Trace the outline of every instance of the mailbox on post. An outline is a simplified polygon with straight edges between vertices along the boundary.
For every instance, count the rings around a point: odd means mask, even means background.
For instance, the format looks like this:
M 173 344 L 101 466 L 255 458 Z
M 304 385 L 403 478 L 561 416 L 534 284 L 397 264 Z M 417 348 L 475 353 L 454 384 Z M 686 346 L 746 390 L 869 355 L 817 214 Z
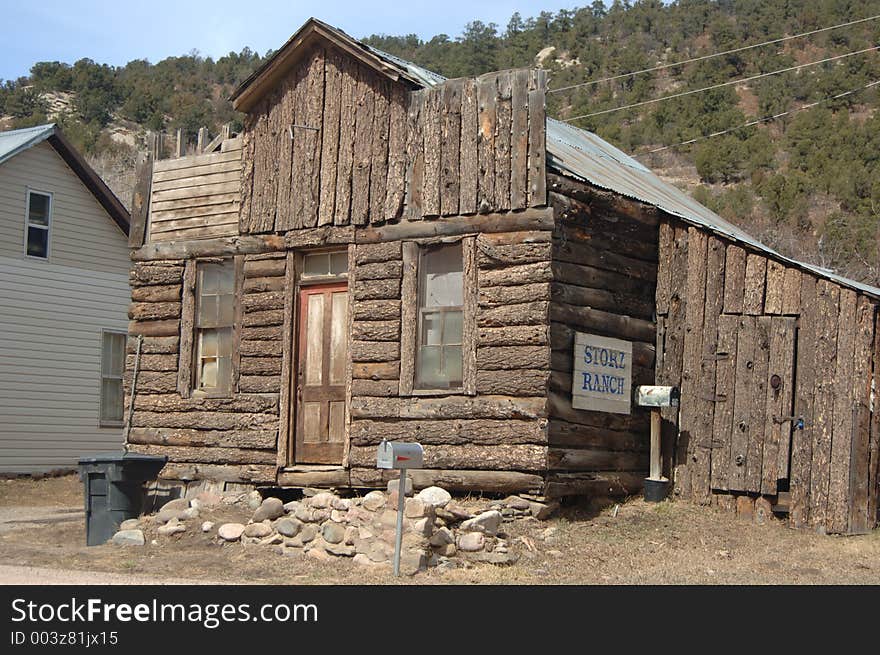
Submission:
M 680 398 L 680 392 L 678 387 L 674 386 L 642 385 L 637 388 L 637 400 L 636 405 L 644 407 L 678 407 Z
M 379 446 L 377 454 L 377 469 L 384 469 L 401 470 L 398 491 L 398 500 L 395 547 L 393 566 L 394 575 L 399 577 L 403 521 L 405 503 L 406 481 L 406 470 L 423 468 L 424 454 L 422 446 L 417 443 L 389 442 L 383 439 Z
M 391 442 L 383 440 L 380 445 L 377 456 L 377 468 L 382 469 L 398 469 L 423 468 L 423 449 L 421 445 L 417 443 Z
M 677 386 L 642 385 L 636 389 L 636 405 L 651 408 L 650 459 L 650 473 L 644 484 L 644 499 L 649 502 L 658 502 L 663 500 L 668 492 L 669 480 L 662 476 L 661 463 L 661 420 L 660 407 L 679 407 L 680 391 Z

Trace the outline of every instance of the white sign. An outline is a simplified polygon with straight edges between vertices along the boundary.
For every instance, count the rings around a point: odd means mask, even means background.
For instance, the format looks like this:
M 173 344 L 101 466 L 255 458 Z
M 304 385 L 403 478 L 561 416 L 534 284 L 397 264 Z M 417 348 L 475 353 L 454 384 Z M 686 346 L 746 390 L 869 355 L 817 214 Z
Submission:
M 573 368 L 572 401 L 573 408 L 614 413 L 629 414 L 631 406 L 632 362 L 632 342 L 595 335 L 577 332 L 575 338 Z

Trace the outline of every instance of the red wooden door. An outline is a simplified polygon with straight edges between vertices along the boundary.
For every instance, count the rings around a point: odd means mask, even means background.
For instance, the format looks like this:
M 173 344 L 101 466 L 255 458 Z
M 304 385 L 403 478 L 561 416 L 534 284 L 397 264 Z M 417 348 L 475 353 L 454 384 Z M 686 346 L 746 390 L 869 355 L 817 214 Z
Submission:
M 294 461 L 298 463 L 341 464 L 344 444 L 346 408 L 345 389 L 348 353 L 348 296 L 346 282 L 303 287 L 299 293 L 299 321 L 297 357 Z

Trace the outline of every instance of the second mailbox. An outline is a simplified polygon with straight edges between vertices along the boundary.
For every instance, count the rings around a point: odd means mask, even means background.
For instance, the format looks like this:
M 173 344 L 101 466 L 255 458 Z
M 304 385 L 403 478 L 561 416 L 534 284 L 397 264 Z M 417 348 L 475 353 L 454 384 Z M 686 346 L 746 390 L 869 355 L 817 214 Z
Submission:
M 636 396 L 637 404 L 642 407 L 678 407 L 680 399 L 680 391 L 678 387 L 672 386 L 642 385 L 637 388 Z
M 379 446 L 377 456 L 377 468 L 382 469 L 414 469 L 423 468 L 423 449 L 421 445 L 417 443 L 391 442 L 383 440 Z

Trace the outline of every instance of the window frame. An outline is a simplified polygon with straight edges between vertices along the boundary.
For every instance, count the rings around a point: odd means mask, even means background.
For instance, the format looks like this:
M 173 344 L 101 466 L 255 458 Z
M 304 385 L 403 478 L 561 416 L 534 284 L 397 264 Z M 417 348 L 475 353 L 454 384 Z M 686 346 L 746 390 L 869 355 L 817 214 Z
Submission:
M 235 329 L 235 310 L 237 305 L 236 294 L 236 275 L 234 258 L 225 258 L 221 261 L 205 261 L 196 266 L 196 292 L 194 302 L 193 327 L 194 331 L 193 340 L 194 351 L 193 358 L 193 392 L 210 396 L 230 396 L 233 384 L 233 369 L 232 365 L 233 353 L 235 349 L 233 340 Z M 233 300 L 232 316 L 229 324 L 217 325 L 205 327 L 199 325 L 203 299 L 206 295 L 201 288 L 205 269 L 209 266 L 215 266 L 221 268 L 228 266 L 231 270 L 232 284 L 231 293 L 220 293 L 220 289 L 214 294 L 209 295 L 218 298 L 231 296 Z M 223 383 L 214 387 L 204 388 L 200 386 L 203 360 L 209 358 L 203 356 L 203 337 L 208 330 L 217 333 L 216 354 L 213 359 L 217 362 L 217 380 Z M 228 379 L 220 380 L 220 360 L 226 358 L 221 350 L 221 335 L 222 331 L 228 331 L 228 371 L 226 375 Z
M 423 244 L 419 247 L 417 271 L 417 292 L 416 313 L 417 319 L 415 349 L 413 390 L 420 392 L 434 392 L 445 391 L 454 393 L 463 391 L 464 383 L 464 349 L 464 304 L 465 292 L 464 269 L 464 248 L 462 242 L 442 242 L 434 244 Z M 453 312 L 462 314 L 462 333 L 459 343 L 455 344 L 451 343 L 447 344 L 442 337 L 439 346 L 442 358 L 447 347 L 456 346 L 461 350 L 462 358 L 462 379 L 458 384 L 445 387 L 433 386 L 427 386 L 420 379 L 419 373 L 423 347 L 424 321 L 426 314 L 438 314 L 441 318 L 441 336 L 445 331 L 446 315 Z M 426 276 L 424 275 L 425 259 L 430 249 L 435 249 L 458 245 L 461 252 L 462 300 L 461 305 L 426 306 Z
M 232 398 L 237 391 L 240 361 L 241 294 L 243 271 L 243 257 L 239 256 L 187 259 L 184 269 L 180 335 L 180 355 L 177 386 L 179 395 L 184 398 Z M 199 382 L 199 371 L 200 329 L 198 318 L 200 291 L 199 268 L 207 264 L 224 264 L 231 264 L 233 268 L 233 282 L 232 297 L 234 302 L 232 323 L 220 329 L 230 329 L 229 375 L 225 388 L 202 389 L 197 386 Z
M 305 275 L 306 259 L 311 256 L 318 255 L 323 255 L 344 254 L 348 257 L 348 251 L 346 247 L 332 247 L 328 248 L 319 248 L 299 251 L 295 253 L 295 260 L 294 265 L 297 273 L 296 290 L 298 294 L 298 288 L 321 284 L 330 284 L 349 280 L 349 267 L 346 268 L 346 272 L 342 273 L 325 275 Z
M 401 339 L 399 396 L 431 396 L 476 395 L 476 323 L 478 288 L 476 260 L 476 235 L 409 240 L 403 242 L 402 247 L 403 266 L 401 292 Z M 461 242 L 462 256 L 462 337 L 461 341 L 462 363 L 462 380 L 460 386 L 447 388 L 419 387 L 417 373 L 422 311 L 422 297 L 420 269 L 423 249 L 433 246 L 454 244 Z
M 125 397 L 124 378 L 127 356 L 127 332 L 123 330 L 107 328 L 102 328 L 101 332 L 99 348 L 100 348 L 99 367 L 99 398 L 98 427 L 103 428 L 113 428 L 124 427 L 125 423 Z M 105 379 L 119 379 L 122 386 L 122 399 L 121 416 L 120 420 L 104 419 L 104 404 L 103 383 Z M 121 360 L 121 371 L 118 378 L 114 376 L 107 376 L 104 372 L 104 344 L 105 336 L 109 334 L 123 337 Z
M 54 192 L 40 190 L 29 186 L 26 189 L 23 244 L 23 253 L 26 258 L 37 261 L 49 261 L 51 252 L 54 205 Z M 41 195 L 47 197 L 49 203 L 47 215 L 47 225 L 31 224 L 30 219 L 31 196 L 35 194 Z M 46 257 L 29 254 L 28 250 L 29 236 L 29 229 L 32 227 L 46 231 Z

